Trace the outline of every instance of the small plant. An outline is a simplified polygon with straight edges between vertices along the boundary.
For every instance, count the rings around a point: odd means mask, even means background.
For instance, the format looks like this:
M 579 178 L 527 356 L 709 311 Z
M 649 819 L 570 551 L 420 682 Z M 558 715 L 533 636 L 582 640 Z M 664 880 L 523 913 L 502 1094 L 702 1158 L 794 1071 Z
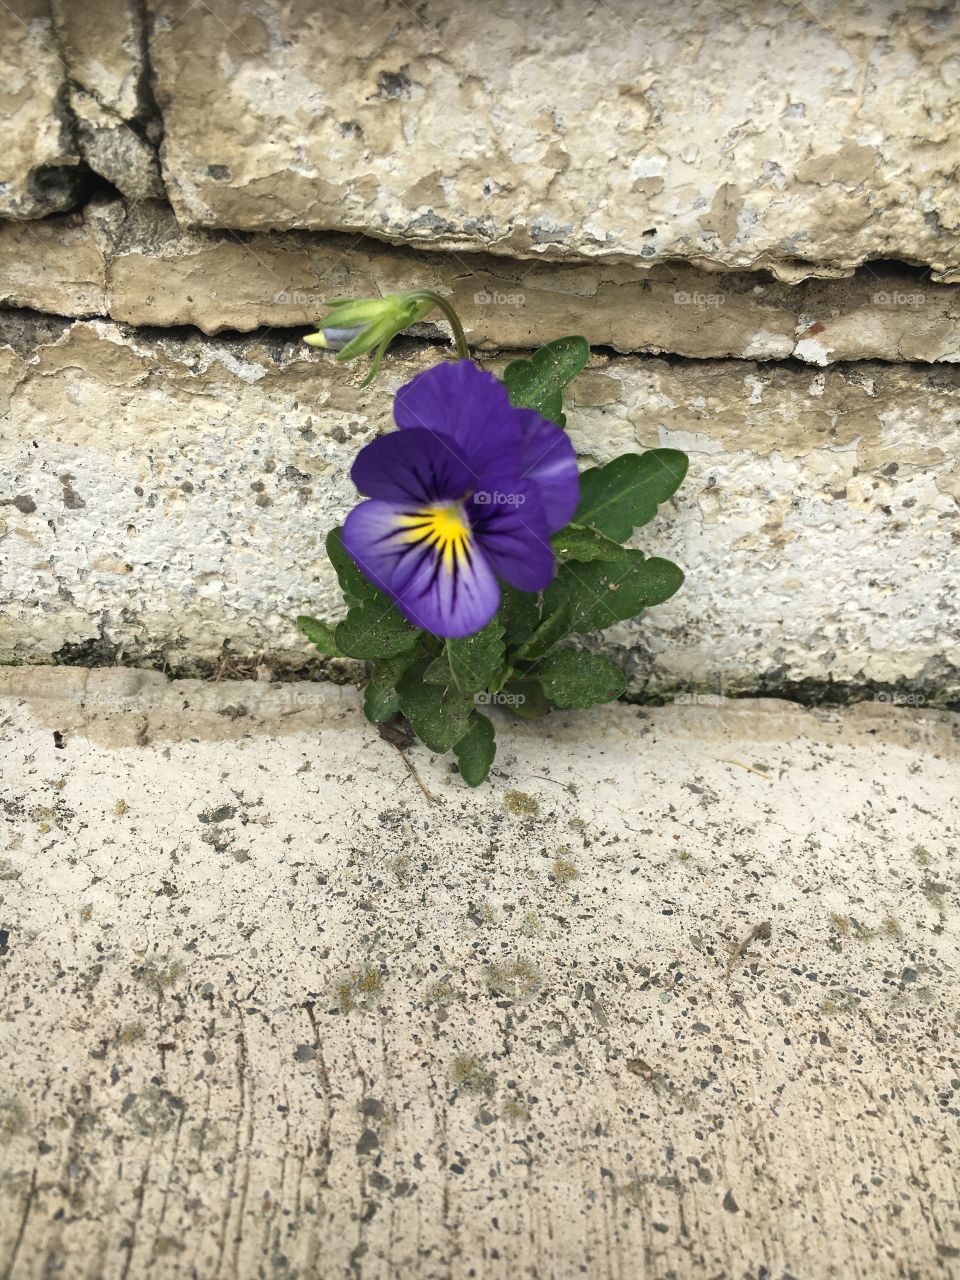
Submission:
M 346 619 L 336 624 L 301 615 L 297 626 L 323 655 L 364 660 L 368 665 L 363 707 L 368 720 L 382 727 L 402 718 L 433 752 L 454 752 L 463 780 L 474 787 L 486 779 L 496 754 L 494 723 L 477 708 L 496 704 L 527 720 L 545 716 L 551 708 L 582 708 L 616 699 L 627 688 L 623 673 L 609 659 L 570 644 L 570 640 L 630 618 L 674 595 L 684 579 L 679 566 L 623 544 L 675 493 L 687 473 L 687 455 L 667 448 L 626 455 L 579 473 L 562 410 L 563 391 L 588 360 L 589 348 L 583 337 L 560 338 L 506 367 L 502 381 L 470 360 L 461 325 L 446 300 L 424 290 L 381 299 L 335 303 L 323 328 L 305 340 L 347 359 L 377 349 L 371 379 L 391 338 L 439 305 L 452 323 L 459 359 L 429 368 L 398 391 L 393 408 L 398 430 L 371 441 L 357 456 L 350 475 L 363 499 L 326 541 L 347 607 Z

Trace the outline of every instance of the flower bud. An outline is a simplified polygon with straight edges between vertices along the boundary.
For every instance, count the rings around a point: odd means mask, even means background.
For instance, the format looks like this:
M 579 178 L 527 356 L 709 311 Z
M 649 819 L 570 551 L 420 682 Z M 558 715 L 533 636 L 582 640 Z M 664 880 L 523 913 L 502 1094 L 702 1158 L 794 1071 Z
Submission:
M 364 388 L 380 367 L 380 360 L 394 338 L 434 310 L 435 300 L 417 291 L 405 293 L 388 293 L 386 298 L 361 298 L 355 301 L 338 301 L 325 303 L 331 308 L 316 333 L 308 334 L 304 341 L 309 346 L 337 352 L 337 360 L 349 360 L 377 347 L 374 366 L 361 384 Z
M 330 309 L 314 334 L 307 335 L 304 340 L 309 346 L 337 352 L 337 360 L 348 360 L 377 348 L 373 367 L 361 385 L 365 386 L 376 373 L 383 355 L 392 339 L 404 330 L 423 319 L 438 305 L 445 311 L 453 324 L 462 356 L 466 359 L 467 349 L 460 325 L 448 302 L 434 293 L 422 290 L 412 290 L 374 299 L 348 300 L 334 300 L 326 304 Z
M 325 327 L 312 334 L 308 335 L 303 339 L 306 344 L 314 347 L 337 352 L 342 350 L 356 337 L 365 330 L 363 325 L 338 328 Z

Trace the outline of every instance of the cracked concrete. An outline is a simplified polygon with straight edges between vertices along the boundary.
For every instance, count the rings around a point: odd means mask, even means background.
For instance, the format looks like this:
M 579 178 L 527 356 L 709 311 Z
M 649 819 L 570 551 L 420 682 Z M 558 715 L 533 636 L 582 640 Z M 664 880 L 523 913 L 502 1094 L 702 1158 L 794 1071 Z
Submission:
M 582 332 L 593 346 L 700 358 L 797 359 L 816 365 L 863 359 L 945 363 L 960 360 L 960 286 L 939 285 L 900 264 L 871 264 L 845 280 L 811 280 L 792 286 L 771 279 L 766 273 L 706 272 L 680 262 L 649 266 L 644 264 L 511 262 L 491 255 L 427 253 L 391 247 L 366 237 L 295 233 L 239 235 L 181 228 L 166 204 L 96 200 L 79 213 L 33 225 L 0 225 L 0 300 L 7 304 L 72 317 L 102 316 L 139 326 L 195 326 L 205 333 L 312 324 L 322 315 L 324 299 L 383 294 L 416 286 L 433 289 L 452 299 L 472 347 L 529 347 L 568 332 Z M 437 333 L 430 324 L 419 332 Z
M 298 667 L 313 653 L 291 622 L 299 612 L 338 617 L 343 607 L 322 541 L 357 500 L 348 472 L 358 448 L 390 425 L 391 392 L 439 356 L 437 348 L 400 344 L 375 386 L 359 392 L 364 364 L 346 367 L 281 337 L 198 341 L 194 336 L 148 334 L 101 322 L 77 322 L 51 334 L 22 319 L 7 328 L 18 349 L 0 347 L 0 394 L 8 403 L 0 449 L 5 506 L 0 508 L 0 589 L 8 602 L 0 626 L 0 652 L 6 661 L 41 661 L 84 654 L 191 669 L 214 667 L 223 660 Z M 673 502 L 636 538 L 641 547 L 676 560 L 689 574 L 681 593 L 640 620 L 605 632 L 602 645 L 627 667 L 634 695 L 691 687 L 714 690 L 778 689 L 802 682 L 897 689 L 932 701 L 958 697 L 955 568 L 958 509 L 957 370 L 867 363 L 820 370 L 732 361 L 671 362 L 649 358 L 595 356 L 576 384 L 568 424 L 583 465 L 601 463 L 626 450 L 666 445 L 689 451 L 691 475 Z
M 208 0 L 154 0 L 150 53 L 165 127 L 162 160 L 166 187 L 180 222 L 200 227 L 342 229 L 433 249 L 484 250 L 513 257 L 657 262 L 674 258 L 721 269 L 769 269 L 784 279 L 843 274 L 871 258 L 896 258 L 927 267 L 946 280 L 960 270 L 954 79 L 958 13 L 948 0 L 917 8 L 876 0 L 829 8 L 780 2 L 746 8 L 732 0 L 689 0 L 671 7 L 555 0 L 545 22 L 542 5 L 526 0 L 468 6 L 449 0 L 398 8 L 373 0 L 319 10 L 310 0 Z
M 956 1184 L 958 717 L 865 704 L 842 712 L 812 712 L 772 701 L 555 714 L 535 727 L 496 717 L 500 754 L 491 784 L 474 793 L 423 748 L 409 756 L 434 803 L 417 788 L 398 753 L 362 721 L 356 692 L 327 685 L 172 682 L 148 672 L 49 670 L 0 673 L 0 987 L 5 1051 L 0 1100 L 0 1265 L 19 1280 L 38 1280 L 56 1266 L 69 1275 L 450 1277 L 803 1275 L 953 1276 L 960 1250 Z
M 123 663 L 218 677 L 170 681 L 160 670 L 0 667 L 0 1274 L 13 1280 L 45 1277 L 519 1277 L 950 1277 L 960 1268 L 956 1167 L 960 718 L 932 705 L 960 699 L 958 393 L 957 6 L 862 0 L 848 6 L 695 0 L 661 9 L 614 0 L 492 3 L 262 0 L 10 0 L 0 58 L 0 428 L 0 663 Z M 395 345 L 377 384 L 298 343 L 326 300 L 414 286 L 449 295 L 487 367 L 565 332 L 584 332 L 595 350 L 569 398 L 569 426 L 583 466 L 660 443 L 690 452 L 688 483 L 636 541 L 688 570 L 686 587 L 664 606 L 595 640 L 626 666 L 633 698 L 678 697 L 662 709 L 621 704 L 524 725 L 494 711 L 500 753 L 488 786 L 469 792 L 449 762 L 415 746 L 404 758 L 361 719 L 358 663 L 317 660 L 291 619 L 342 608 L 322 540 L 356 500 L 347 473 L 359 447 L 388 426 L 395 387 L 448 352 L 434 323 Z M 745 689 L 873 699 L 842 711 L 719 697 Z

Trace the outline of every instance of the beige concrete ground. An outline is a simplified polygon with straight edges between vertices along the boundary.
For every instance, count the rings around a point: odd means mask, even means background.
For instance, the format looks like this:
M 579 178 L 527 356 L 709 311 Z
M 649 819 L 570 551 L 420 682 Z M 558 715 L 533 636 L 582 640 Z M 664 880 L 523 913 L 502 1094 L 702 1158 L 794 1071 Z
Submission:
M 494 781 L 475 793 L 422 748 L 409 753 L 431 803 L 398 754 L 361 720 L 354 690 L 314 685 L 170 683 L 154 672 L 43 670 L 0 677 L 0 1277 L 618 1277 L 928 1277 L 960 1274 L 960 1213 L 956 1199 L 958 716 L 874 704 L 818 713 L 771 701 L 561 714 L 536 727 L 498 721 L 501 749 Z

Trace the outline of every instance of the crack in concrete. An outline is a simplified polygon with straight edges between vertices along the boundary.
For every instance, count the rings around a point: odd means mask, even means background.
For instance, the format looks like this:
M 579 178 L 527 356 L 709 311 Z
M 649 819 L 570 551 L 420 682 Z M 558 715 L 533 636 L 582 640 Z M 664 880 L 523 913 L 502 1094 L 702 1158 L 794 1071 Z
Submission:
M 181 323 L 165 326 L 117 319 L 111 312 L 84 311 L 80 314 L 11 306 L 0 301 L 0 319 L 62 323 L 64 331 L 74 323 L 101 323 L 115 325 L 120 334 L 159 340 L 166 338 L 195 339 L 210 347 L 222 344 L 226 349 L 238 345 L 265 344 L 272 334 L 271 346 L 277 348 L 289 342 L 300 342 L 305 331 L 317 327 L 314 323 L 260 325 L 250 330 L 224 329 L 209 335 L 197 324 Z M 837 360 L 826 366 L 815 365 L 794 355 L 767 358 L 753 355 L 692 356 L 668 350 L 622 349 L 607 344 L 595 343 L 590 346 L 591 354 L 612 359 L 630 358 L 655 361 L 678 367 L 717 363 L 750 367 L 758 365 L 765 371 L 781 370 L 814 374 L 823 367 L 836 371 L 871 363 L 927 373 L 931 371 L 930 362 L 904 357 L 896 359 L 868 353 L 856 359 Z M 448 353 L 452 344 L 440 328 L 428 321 L 416 325 L 395 339 L 394 354 L 433 350 Z M 522 347 L 470 342 L 484 359 L 504 351 L 511 359 L 527 357 L 537 348 L 533 345 Z

